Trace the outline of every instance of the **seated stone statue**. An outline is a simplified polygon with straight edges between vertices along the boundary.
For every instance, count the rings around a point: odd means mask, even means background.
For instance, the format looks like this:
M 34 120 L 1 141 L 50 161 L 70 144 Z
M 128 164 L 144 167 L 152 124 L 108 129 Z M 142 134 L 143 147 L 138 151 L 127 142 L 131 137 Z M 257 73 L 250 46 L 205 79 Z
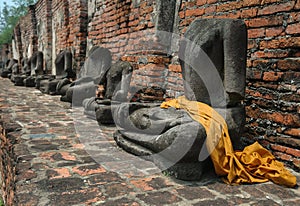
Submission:
M 31 72 L 31 59 L 23 58 L 21 62 L 21 70 L 20 74 L 14 76 L 14 82 L 15 86 L 24 86 L 24 80 L 30 76 Z
M 189 27 L 185 34 L 185 39 L 181 42 L 179 55 L 184 82 L 185 97 L 190 100 L 203 102 L 211 106 L 221 114 L 227 122 L 230 135 L 233 145 L 235 149 L 242 149 L 240 139 L 245 120 L 245 112 L 242 103 L 244 98 L 247 37 L 246 27 L 243 21 L 239 20 L 225 19 L 200 19 L 194 21 Z M 181 110 L 177 110 L 173 108 L 163 109 L 148 104 L 147 108 L 131 103 L 123 103 L 114 112 L 114 119 L 117 126 L 118 130 L 114 135 L 115 140 L 120 147 L 129 152 L 154 162 L 163 170 L 179 179 L 188 180 L 197 180 L 201 179 L 203 172 L 212 167 L 208 152 L 205 145 L 206 135 L 204 127 L 190 117 L 186 111 Z
M 12 74 L 12 69 L 14 65 L 18 63 L 18 60 L 14 59 L 10 59 L 6 61 L 5 66 L 1 73 L 1 77 L 6 78 L 10 78 Z
M 30 67 L 31 73 L 30 71 L 30 76 L 25 79 L 24 80 L 24 85 L 27 87 L 35 87 L 36 85 L 36 81 L 37 77 L 42 75 L 44 74 L 43 63 L 43 53 L 39 51 L 37 52 L 35 52 L 30 59 Z
M 72 103 L 73 106 L 82 106 L 83 99 L 89 98 L 95 96 L 96 89 L 96 85 L 98 85 L 100 81 L 106 73 L 110 67 L 112 59 L 110 51 L 108 49 L 100 47 L 93 47 L 89 53 L 88 57 L 83 66 L 78 76 L 78 79 L 73 82 L 68 81 L 64 79 L 57 85 L 57 89 L 60 94 L 63 94 L 62 90 L 66 90 L 65 95 L 62 96 L 61 99 L 63 101 Z
M 5 64 L 4 61 L 0 60 L 0 74 L 1 74 Z
M 88 98 L 83 101 L 83 105 L 85 110 L 85 114 L 89 117 L 97 120 L 101 124 L 112 124 L 114 123 L 111 110 L 114 105 L 112 103 L 112 99 L 118 102 L 122 102 L 127 101 L 127 97 L 131 78 L 133 69 L 130 63 L 121 61 L 117 61 L 119 62 L 113 63 L 111 67 L 107 72 L 107 74 L 101 78 L 96 91 L 96 96 Z
M 40 91 L 44 93 L 53 95 L 57 94 L 57 90 L 56 89 L 58 84 L 61 80 L 66 79 L 70 80 L 75 79 L 76 75 L 72 68 L 72 54 L 69 50 L 64 50 L 59 53 L 55 61 L 56 74 L 55 79 L 49 79 L 41 80 L 40 85 Z
M 48 71 L 44 69 L 43 70 L 41 73 L 36 76 L 35 83 L 35 87 L 36 89 L 40 89 L 41 83 L 43 81 L 51 81 L 55 79 L 55 75 L 49 74 L 50 71 Z
M 15 77 L 20 74 L 20 70 L 19 65 L 20 64 L 16 63 L 12 66 L 12 72 L 10 78 L 13 83 L 15 83 Z

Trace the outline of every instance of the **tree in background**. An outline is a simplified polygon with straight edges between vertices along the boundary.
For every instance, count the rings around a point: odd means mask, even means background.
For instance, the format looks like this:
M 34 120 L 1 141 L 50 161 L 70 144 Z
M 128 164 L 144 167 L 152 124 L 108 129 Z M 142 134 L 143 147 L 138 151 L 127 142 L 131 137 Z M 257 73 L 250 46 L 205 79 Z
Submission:
M 12 6 L 6 4 L 8 3 L 4 2 L 4 6 L 2 10 L 0 12 L 0 46 L 6 43 L 11 43 L 13 31 L 14 28 L 18 22 L 20 18 L 26 14 L 28 10 L 28 6 L 34 4 L 38 1 L 36 0 L 13 0 L 11 1 L 15 4 Z

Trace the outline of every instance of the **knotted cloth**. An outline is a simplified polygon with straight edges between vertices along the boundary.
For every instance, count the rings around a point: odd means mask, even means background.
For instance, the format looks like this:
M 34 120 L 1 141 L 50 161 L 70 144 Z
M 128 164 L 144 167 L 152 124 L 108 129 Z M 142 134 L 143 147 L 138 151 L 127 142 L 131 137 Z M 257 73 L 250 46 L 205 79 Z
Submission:
M 228 131 L 227 125 L 223 117 L 210 106 L 200 102 L 192 101 L 187 100 L 184 96 L 165 102 L 161 104 L 161 108 L 173 107 L 177 109 L 184 109 L 196 121 L 203 125 L 206 131 L 207 137 L 206 142 L 206 146 L 212 160 L 216 174 L 223 177 L 225 181 L 229 184 L 254 183 L 259 183 L 266 182 L 270 180 L 277 184 L 292 187 L 296 186 L 297 182 L 296 177 L 287 170 L 282 163 L 276 160 L 274 156 L 257 142 L 249 146 L 245 147 L 243 151 L 234 151 Z

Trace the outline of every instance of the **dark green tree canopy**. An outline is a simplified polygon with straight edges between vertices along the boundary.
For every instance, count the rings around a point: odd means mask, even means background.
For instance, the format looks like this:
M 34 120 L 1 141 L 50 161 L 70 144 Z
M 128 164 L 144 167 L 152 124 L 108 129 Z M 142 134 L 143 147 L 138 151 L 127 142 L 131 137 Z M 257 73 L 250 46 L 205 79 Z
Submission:
M 11 1 L 15 4 L 12 6 L 8 5 L 5 1 L 2 10 L 0 10 L 0 45 L 2 45 L 6 43 L 11 43 L 13 31 L 14 28 L 18 22 L 20 17 L 25 16 L 28 10 L 28 6 L 34 4 L 38 1 L 36 0 L 13 0 Z

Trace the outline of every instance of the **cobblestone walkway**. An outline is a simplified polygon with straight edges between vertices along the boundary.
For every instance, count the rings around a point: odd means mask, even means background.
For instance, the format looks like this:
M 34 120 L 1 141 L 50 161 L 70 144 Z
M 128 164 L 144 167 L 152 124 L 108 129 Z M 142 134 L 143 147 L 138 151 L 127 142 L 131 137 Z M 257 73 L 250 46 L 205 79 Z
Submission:
M 0 122 L 7 131 L 7 142 L 2 141 L 1 145 L 7 145 L 1 149 L 2 161 L 2 172 L 4 196 L 7 202 L 14 201 L 13 205 L 56 205 L 60 206 L 77 205 L 109 205 L 113 206 L 122 205 L 142 206 L 151 205 L 181 205 L 185 206 L 212 205 L 258 205 L 263 206 L 278 205 L 291 206 L 300 205 L 300 189 L 290 189 L 270 183 L 252 185 L 230 186 L 217 179 L 210 179 L 203 182 L 187 182 L 179 181 L 163 175 L 159 171 L 153 164 L 136 158 L 120 150 L 115 144 L 112 137 L 115 127 L 99 127 L 96 122 L 85 118 L 82 114 L 81 109 L 72 109 L 70 105 L 59 101 L 59 97 L 46 95 L 33 88 L 15 87 L 9 80 L 0 78 L 0 112 L 1 118 Z M 11 165 L 16 165 L 16 174 L 12 175 Z M 15 186 L 15 194 L 9 191 Z M 10 166 L 9 158 L 13 160 Z M 12 148 L 8 148 L 11 143 Z

